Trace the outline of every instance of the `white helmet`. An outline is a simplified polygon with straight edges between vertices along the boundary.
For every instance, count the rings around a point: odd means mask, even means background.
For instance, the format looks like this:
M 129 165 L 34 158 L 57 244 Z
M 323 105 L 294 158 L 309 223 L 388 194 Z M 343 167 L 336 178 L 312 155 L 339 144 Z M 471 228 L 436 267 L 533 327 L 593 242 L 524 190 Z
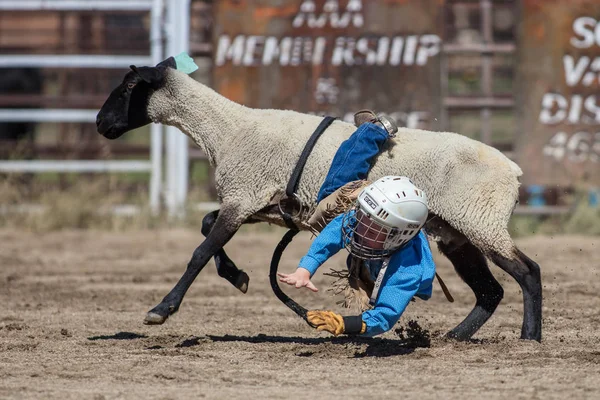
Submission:
M 364 188 L 359 195 L 355 207 L 344 214 L 342 226 L 342 231 L 346 247 L 351 254 L 364 259 L 375 259 L 389 256 L 417 235 L 419 231 L 426 221 L 428 215 L 427 198 L 425 193 L 414 185 L 408 177 L 394 176 L 386 176 Z

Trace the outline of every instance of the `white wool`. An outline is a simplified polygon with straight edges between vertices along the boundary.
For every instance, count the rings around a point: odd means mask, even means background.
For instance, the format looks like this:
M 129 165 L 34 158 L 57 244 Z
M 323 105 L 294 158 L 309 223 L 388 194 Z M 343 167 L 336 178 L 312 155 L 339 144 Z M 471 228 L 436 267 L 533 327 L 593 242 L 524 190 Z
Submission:
M 208 155 L 210 163 L 216 166 L 216 185 L 221 202 L 236 209 L 240 218 L 245 219 L 269 204 L 274 196 L 283 192 L 302 149 L 322 118 L 292 111 L 248 108 L 229 100 L 183 73 L 168 69 L 165 87 L 153 93 L 149 101 L 148 112 L 153 121 L 176 126 L 192 139 Z M 513 243 L 507 231 L 507 225 L 517 200 L 521 169 L 496 149 L 455 133 L 400 128 L 395 139 L 378 157 L 370 173 L 369 179 L 373 180 L 386 175 L 406 175 L 427 194 L 431 211 L 467 237 L 472 243 L 488 255 L 494 251 L 509 258 L 513 256 Z M 305 206 L 312 206 L 338 147 L 356 128 L 351 124 L 336 120 L 318 140 L 306 164 L 297 192 Z

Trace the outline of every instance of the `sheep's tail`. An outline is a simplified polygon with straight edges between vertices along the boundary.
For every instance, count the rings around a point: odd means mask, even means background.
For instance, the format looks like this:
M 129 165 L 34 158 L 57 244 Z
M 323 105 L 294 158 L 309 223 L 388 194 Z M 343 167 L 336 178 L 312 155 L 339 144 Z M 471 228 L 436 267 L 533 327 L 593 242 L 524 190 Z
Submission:
M 494 152 L 504 159 L 508 165 L 509 169 L 514 176 L 518 178 L 522 176 L 523 174 L 522 170 L 517 163 L 510 159 L 504 154 L 495 148 L 493 148 Z
M 515 174 L 516 177 L 521 177 L 523 174 L 522 169 L 513 161 L 509 159 L 510 160 L 508 160 L 511 171 Z

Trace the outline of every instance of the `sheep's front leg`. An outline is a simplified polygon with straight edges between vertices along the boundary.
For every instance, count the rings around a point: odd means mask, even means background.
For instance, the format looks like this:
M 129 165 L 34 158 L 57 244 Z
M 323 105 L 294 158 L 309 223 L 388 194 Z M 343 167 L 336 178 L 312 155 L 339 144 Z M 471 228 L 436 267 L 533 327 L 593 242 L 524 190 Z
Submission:
M 215 264 L 219 275 L 228 281 L 234 286 L 239 289 L 242 293 L 246 293 L 248 289 L 249 277 L 243 270 L 238 269 L 234 262 L 229 258 L 223 249 L 219 249 L 214 256 Z M 201 231 L 204 236 L 208 237 L 216 221 L 220 210 L 216 210 L 207 214 L 203 219 Z
M 228 210 L 224 206 L 207 237 L 201 245 L 196 248 L 185 272 L 173 289 L 169 293 L 159 304 L 147 313 L 144 323 L 153 325 L 164 323 L 169 316 L 177 312 L 185 294 L 197 276 L 210 259 L 230 240 L 239 228 L 244 218 L 239 216 L 237 212 L 233 210 Z

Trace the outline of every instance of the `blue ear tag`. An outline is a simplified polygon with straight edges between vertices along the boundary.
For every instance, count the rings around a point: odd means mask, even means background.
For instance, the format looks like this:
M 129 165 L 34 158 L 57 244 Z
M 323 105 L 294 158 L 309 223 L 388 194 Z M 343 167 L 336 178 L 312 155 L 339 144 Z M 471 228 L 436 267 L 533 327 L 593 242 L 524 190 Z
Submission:
M 198 66 L 194 62 L 192 58 L 186 53 L 182 52 L 174 58 L 177 67 L 176 69 L 187 74 L 190 74 L 198 69 Z

